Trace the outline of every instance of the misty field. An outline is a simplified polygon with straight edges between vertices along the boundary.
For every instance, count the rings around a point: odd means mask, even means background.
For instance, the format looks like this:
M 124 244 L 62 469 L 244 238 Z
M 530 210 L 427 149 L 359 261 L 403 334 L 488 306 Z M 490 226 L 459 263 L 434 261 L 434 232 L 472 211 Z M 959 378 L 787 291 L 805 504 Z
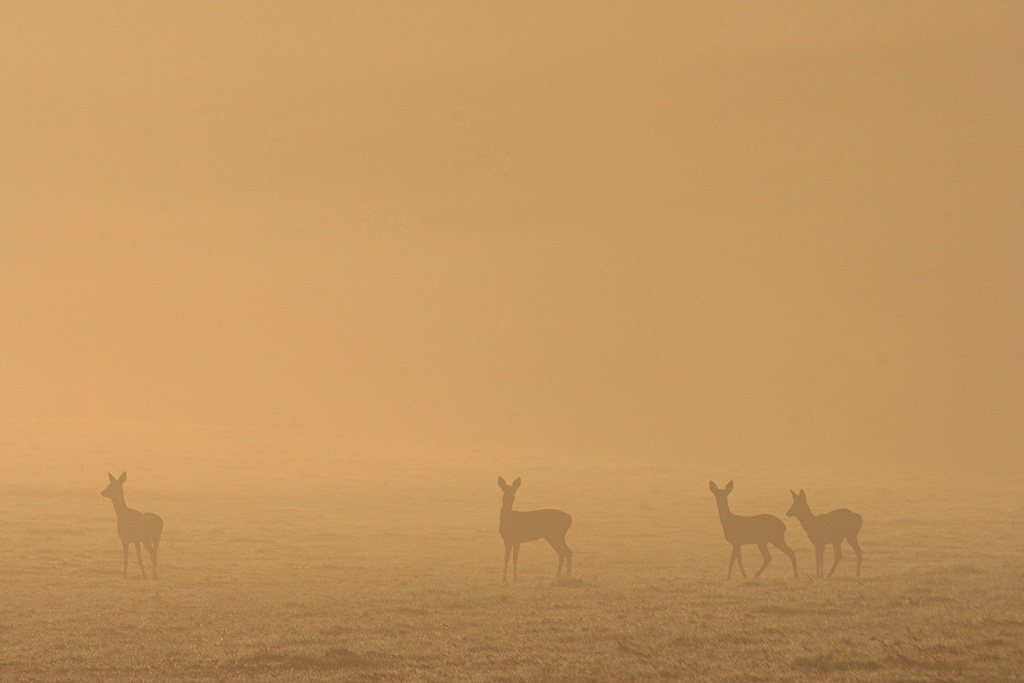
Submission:
M 489 453 L 481 449 L 347 443 L 342 440 L 223 430 L 17 425 L 0 431 L 0 680 L 151 680 L 580 681 L 695 680 L 747 681 L 896 680 L 1024 680 L 1024 500 L 1016 481 L 981 484 L 905 475 L 772 472 L 760 469 L 637 464 L 642 458 L 573 463 L 545 453 Z M 806 489 L 815 513 L 846 506 L 863 514 L 864 574 L 855 579 L 853 554 L 848 549 L 833 579 L 814 579 L 813 550 L 798 522 L 787 518 L 787 540 L 796 552 L 802 576 L 793 579 L 780 552 L 759 580 L 725 579 L 728 554 L 707 479 L 736 480 L 730 503 L 737 514 L 770 512 L 784 518 L 791 488 Z M 572 580 L 555 581 L 556 555 L 543 541 L 522 546 L 518 584 L 503 585 L 497 476 L 524 478 L 515 509 L 561 507 L 575 518 L 566 540 L 576 553 Z M 133 552 L 125 581 L 112 506 L 98 492 L 124 469 L 127 505 L 164 517 L 159 581 L 142 580 Z M 761 564 L 756 546 L 746 546 L 743 561 L 750 577 Z

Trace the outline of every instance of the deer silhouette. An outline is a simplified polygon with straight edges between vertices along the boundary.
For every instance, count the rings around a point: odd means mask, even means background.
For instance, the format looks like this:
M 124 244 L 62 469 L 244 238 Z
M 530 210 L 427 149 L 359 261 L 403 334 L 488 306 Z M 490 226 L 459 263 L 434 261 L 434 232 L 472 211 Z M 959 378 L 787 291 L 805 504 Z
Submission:
M 144 578 L 146 577 L 141 554 L 141 545 L 145 546 L 150 555 L 153 568 L 153 578 L 157 579 L 157 551 L 162 531 L 163 521 L 159 516 L 153 513 L 143 513 L 127 507 L 124 497 L 123 485 L 126 480 L 126 471 L 117 479 L 108 472 L 110 483 L 100 494 L 112 500 L 117 519 L 118 533 L 123 546 L 124 560 L 124 575 L 126 579 L 130 544 L 135 544 L 139 564 Z
M 759 577 L 772 560 L 766 544 L 772 543 L 786 554 L 792 562 L 794 576 L 798 575 L 795 553 L 785 542 L 784 537 L 786 530 L 785 522 L 773 515 L 767 514 L 752 516 L 741 516 L 733 514 L 729 509 L 728 496 L 733 489 L 733 480 L 723 488 L 719 488 L 713 481 L 709 481 L 709 488 L 715 496 L 721 522 L 727 542 L 733 546 L 727 577 L 727 581 L 730 577 L 734 563 L 738 564 L 743 577 L 746 577 L 741 558 L 741 545 L 757 544 L 763 556 L 763 564 L 755 576 Z
M 505 556 L 503 582 L 507 582 L 507 571 L 510 554 L 513 560 L 513 580 L 517 582 L 517 567 L 520 544 L 543 538 L 548 541 L 558 555 L 559 561 L 556 577 L 560 576 L 564 563 L 567 577 L 571 575 L 573 553 L 566 543 L 565 536 L 572 522 L 572 517 L 563 511 L 552 509 L 547 509 L 528 511 L 513 511 L 512 507 L 516 492 L 521 484 L 521 478 L 517 478 L 510 486 L 499 476 L 498 483 L 503 492 L 499 530 L 505 546 Z
M 844 539 L 848 541 L 857 556 L 856 576 L 860 576 L 862 553 L 857 540 L 857 536 L 861 528 L 863 520 L 861 515 L 846 509 L 839 509 L 816 516 L 810 510 L 804 489 L 798 494 L 790 490 L 794 501 L 786 516 L 797 518 L 805 530 L 815 549 L 816 559 L 816 575 L 822 578 L 825 546 L 831 543 L 834 549 L 834 562 L 828 574 L 830 578 L 842 557 L 841 544 Z

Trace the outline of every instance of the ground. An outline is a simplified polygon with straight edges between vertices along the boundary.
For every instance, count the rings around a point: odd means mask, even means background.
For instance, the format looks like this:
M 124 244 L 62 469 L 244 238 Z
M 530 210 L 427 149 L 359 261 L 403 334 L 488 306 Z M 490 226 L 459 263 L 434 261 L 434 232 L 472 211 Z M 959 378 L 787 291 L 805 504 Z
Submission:
M 265 680 L 444 681 L 934 681 L 1024 681 L 1024 501 L 1014 481 L 981 486 L 913 477 L 842 476 L 833 470 L 800 474 L 748 467 L 727 473 L 683 464 L 604 461 L 571 467 L 551 455 L 403 445 L 387 446 L 212 429 L 171 430 L 9 425 L 0 430 L 0 680 L 9 681 Z M 794 579 L 781 552 L 759 580 L 725 579 L 730 548 L 724 541 L 707 478 L 737 481 L 729 502 L 737 514 L 771 513 L 785 518 L 790 488 L 805 488 L 815 513 L 846 506 L 863 514 L 863 576 L 857 579 L 849 550 L 831 580 L 814 578 L 813 551 L 797 521 L 787 518 L 787 540 L 797 553 L 801 576 Z M 498 533 L 499 475 L 524 477 L 516 508 L 560 507 L 575 516 L 567 540 L 576 553 L 572 580 L 554 580 L 557 556 L 543 541 L 522 546 L 519 583 L 501 583 L 503 549 Z M 125 492 L 129 507 L 159 513 L 165 520 L 158 581 L 143 580 L 134 556 L 124 579 L 112 505 L 99 496 L 108 472 L 129 471 Z M 749 577 L 760 564 L 759 552 L 751 545 L 743 553 Z

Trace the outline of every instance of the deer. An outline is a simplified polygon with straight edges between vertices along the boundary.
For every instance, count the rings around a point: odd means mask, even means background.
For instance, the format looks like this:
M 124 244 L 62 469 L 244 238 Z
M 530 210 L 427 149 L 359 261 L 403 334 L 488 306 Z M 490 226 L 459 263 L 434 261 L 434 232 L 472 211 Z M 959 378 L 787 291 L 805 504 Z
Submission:
M 126 480 L 127 473 L 123 472 L 118 479 L 108 472 L 110 484 L 101 492 L 101 496 L 111 499 L 116 513 L 118 533 L 123 546 L 124 564 L 124 578 L 128 577 L 127 570 L 130 544 L 135 543 L 139 565 L 145 579 L 146 575 L 141 554 L 141 545 L 145 546 L 151 558 L 153 573 L 153 580 L 157 580 L 157 552 L 164 522 L 158 515 L 150 512 L 143 513 L 127 507 L 124 496 L 123 485 Z
M 503 492 L 499 529 L 505 548 L 503 583 L 507 583 L 507 572 L 510 554 L 513 560 L 513 581 L 517 581 L 517 567 L 520 544 L 541 539 L 546 539 L 558 555 L 559 561 L 556 578 L 560 577 L 564 564 L 567 578 L 571 575 L 573 553 L 566 543 L 565 536 L 572 522 L 572 517 L 565 512 L 555 509 L 546 509 L 527 511 L 516 511 L 512 509 L 516 493 L 521 485 L 521 478 L 517 477 L 510 486 L 503 478 L 499 476 L 498 483 Z
M 828 574 L 830 578 L 842 558 L 841 543 L 845 538 L 853 549 L 857 558 L 856 576 L 860 576 L 862 552 L 857 540 L 857 536 L 861 528 L 863 520 L 861 515 L 847 509 L 838 509 L 816 516 L 810 510 L 804 490 L 797 493 L 790 490 L 794 502 L 787 513 L 788 517 L 796 517 L 806 531 L 811 542 L 815 549 L 816 559 L 816 575 L 822 578 L 825 546 L 831 543 L 834 549 L 834 562 Z
M 788 556 L 792 562 L 794 577 L 798 576 L 795 553 L 785 542 L 786 524 L 775 515 L 765 514 L 753 516 L 742 516 L 733 514 L 729 509 L 728 498 L 735 484 L 731 481 L 723 488 L 719 488 L 713 481 L 709 481 L 709 488 L 715 496 L 720 519 L 727 542 L 733 546 L 726 580 L 731 578 L 733 563 L 738 564 L 743 578 L 747 577 L 741 561 L 741 545 L 757 544 L 763 556 L 763 564 L 754 577 L 758 578 L 771 562 L 771 557 L 767 547 L 768 543 L 773 544 Z

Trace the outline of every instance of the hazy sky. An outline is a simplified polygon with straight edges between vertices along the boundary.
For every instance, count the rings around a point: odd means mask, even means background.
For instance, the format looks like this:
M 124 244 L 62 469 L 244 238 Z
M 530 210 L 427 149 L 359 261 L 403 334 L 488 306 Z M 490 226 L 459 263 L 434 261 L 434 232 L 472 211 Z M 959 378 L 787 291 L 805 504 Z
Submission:
M 47 416 L 315 427 L 368 437 L 693 459 L 732 456 L 1003 464 L 1024 451 L 1024 6 L 1008 3 L 398 3 L 1 3 L 0 24 L 0 419 Z

